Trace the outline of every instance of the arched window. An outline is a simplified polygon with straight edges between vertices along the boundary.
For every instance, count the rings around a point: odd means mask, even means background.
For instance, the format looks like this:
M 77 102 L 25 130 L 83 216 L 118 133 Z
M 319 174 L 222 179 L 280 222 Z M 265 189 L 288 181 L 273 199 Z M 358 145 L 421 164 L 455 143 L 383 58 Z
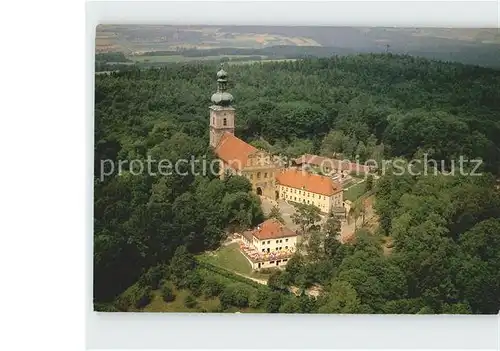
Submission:
M 227 126 L 227 118 L 224 118 L 223 121 L 223 125 L 226 126 Z

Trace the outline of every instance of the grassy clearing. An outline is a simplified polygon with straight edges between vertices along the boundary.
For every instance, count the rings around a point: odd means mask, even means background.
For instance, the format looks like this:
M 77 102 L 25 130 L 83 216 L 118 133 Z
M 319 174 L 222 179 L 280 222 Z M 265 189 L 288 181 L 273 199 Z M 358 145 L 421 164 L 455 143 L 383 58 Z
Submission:
M 365 194 L 366 185 L 365 182 L 361 182 L 351 186 L 346 190 L 344 192 L 344 200 L 348 200 L 353 202 L 360 198 L 361 196 Z
M 266 280 L 270 277 L 270 273 L 264 273 L 253 270 L 250 264 L 240 251 L 238 243 L 234 243 L 223 247 L 214 252 L 208 252 L 198 256 L 199 259 L 206 262 L 225 269 L 254 278 Z
M 252 274 L 252 268 L 250 264 L 240 251 L 238 243 L 234 243 L 220 248 L 217 251 L 203 254 L 199 256 L 199 259 L 212 264 L 216 266 L 224 268 L 241 274 L 248 275 Z
M 220 301 L 217 297 L 215 298 L 205 299 L 204 297 L 200 297 L 196 298 L 197 302 L 197 306 L 191 308 L 187 308 L 184 304 L 184 299 L 191 293 L 187 290 L 180 290 L 174 289 L 174 293 L 176 297 L 174 301 L 168 303 L 164 301 L 159 290 L 154 291 L 152 301 L 141 311 L 148 312 L 199 312 L 203 310 L 210 312 L 214 312 L 218 310 L 220 305 Z
M 218 297 L 212 298 L 206 298 L 202 296 L 196 298 L 197 304 L 194 308 L 189 308 L 184 305 L 184 299 L 191 293 L 187 290 L 180 290 L 174 289 L 174 293 L 176 297 L 174 301 L 168 303 L 164 301 L 159 290 L 153 291 L 153 297 L 150 303 L 143 309 L 140 311 L 147 312 L 168 312 L 172 313 L 195 312 L 220 312 L 220 301 Z M 232 307 L 223 312 L 228 313 L 234 312 L 249 313 L 260 313 L 265 312 L 264 310 L 247 307 L 248 308 L 242 308 Z

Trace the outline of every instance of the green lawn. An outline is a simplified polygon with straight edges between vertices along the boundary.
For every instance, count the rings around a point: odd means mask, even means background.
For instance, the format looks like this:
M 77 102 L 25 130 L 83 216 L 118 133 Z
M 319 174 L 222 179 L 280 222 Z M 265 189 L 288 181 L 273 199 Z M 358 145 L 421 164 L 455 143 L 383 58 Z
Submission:
M 269 278 L 270 274 L 253 271 L 251 265 L 239 250 L 239 244 L 234 243 L 227 246 L 222 247 L 217 250 L 218 251 L 201 254 L 198 258 L 203 261 L 207 262 L 216 266 L 224 268 L 233 272 L 239 273 L 253 278 L 266 280 Z
M 359 198 L 365 193 L 366 183 L 367 182 L 362 182 L 351 186 L 346 190 L 344 192 L 344 200 L 348 200 L 353 202 L 357 200 Z
M 252 273 L 252 269 L 250 264 L 240 251 L 238 243 L 234 243 L 220 248 L 214 252 L 205 253 L 199 256 L 200 259 L 204 261 L 223 268 L 246 275 L 250 275 Z

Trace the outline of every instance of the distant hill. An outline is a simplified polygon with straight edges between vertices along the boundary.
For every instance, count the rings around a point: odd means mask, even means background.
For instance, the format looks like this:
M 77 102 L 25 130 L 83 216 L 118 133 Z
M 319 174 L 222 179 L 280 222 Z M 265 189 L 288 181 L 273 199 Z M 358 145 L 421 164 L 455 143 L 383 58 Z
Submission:
M 96 52 L 122 52 L 130 56 L 159 51 L 175 55 L 181 51 L 184 56 L 195 57 L 230 55 L 258 55 L 273 58 L 297 58 L 305 56 L 325 56 L 372 52 L 377 53 L 389 51 L 393 53 L 409 55 L 500 68 L 500 33 L 498 29 L 458 29 L 436 28 L 401 28 L 321 27 L 251 26 L 178 26 L 156 25 L 102 25 L 97 27 L 96 40 Z

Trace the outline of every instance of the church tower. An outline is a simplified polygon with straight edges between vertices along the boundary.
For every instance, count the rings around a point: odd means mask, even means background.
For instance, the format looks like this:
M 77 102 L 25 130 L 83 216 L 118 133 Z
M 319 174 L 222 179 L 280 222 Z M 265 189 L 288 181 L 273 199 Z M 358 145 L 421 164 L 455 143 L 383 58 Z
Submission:
M 234 135 L 235 124 L 235 110 L 231 105 L 233 98 L 231 94 L 226 91 L 227 87 L 227 74 L 222 67 L 217 73 L 217 92 L 214 93 L 211 98 L 212 104 L 210 107 L 210 146 L 216 148 L 224 132 L 228 132 Z

